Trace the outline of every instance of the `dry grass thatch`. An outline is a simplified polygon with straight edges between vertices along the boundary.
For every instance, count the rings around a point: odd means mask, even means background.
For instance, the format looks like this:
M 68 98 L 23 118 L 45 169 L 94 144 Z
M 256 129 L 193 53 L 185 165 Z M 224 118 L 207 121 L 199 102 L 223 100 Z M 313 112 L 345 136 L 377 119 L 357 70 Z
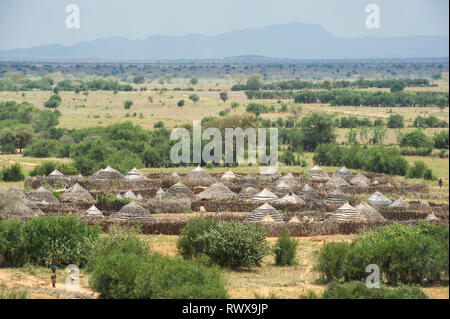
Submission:
M 265 222 L 268 222 L 268 218 L 266 218 L 266 215 L 269 215 L 272 222 L 280 223 L 284 223 L 284 221 L 282 217 L 275 208 L 273 208 L 270 204 L 266 203 L 252 211 L 250 214 L 246 219 L 247 222 L 263 222 L 263 218 Z

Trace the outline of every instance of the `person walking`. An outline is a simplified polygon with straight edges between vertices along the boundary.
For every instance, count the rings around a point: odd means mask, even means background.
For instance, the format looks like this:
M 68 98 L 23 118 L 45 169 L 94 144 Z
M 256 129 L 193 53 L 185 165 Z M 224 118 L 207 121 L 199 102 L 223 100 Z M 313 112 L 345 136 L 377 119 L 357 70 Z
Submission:
M 51 279 L 53 289 L 54 288 L 56 288 L 56 268 L 53 264 L 51 268 L 52 272 Z
M 442 178 L 440 178 L 439 181 L 439 187 L 442 188 L 443 184 Z

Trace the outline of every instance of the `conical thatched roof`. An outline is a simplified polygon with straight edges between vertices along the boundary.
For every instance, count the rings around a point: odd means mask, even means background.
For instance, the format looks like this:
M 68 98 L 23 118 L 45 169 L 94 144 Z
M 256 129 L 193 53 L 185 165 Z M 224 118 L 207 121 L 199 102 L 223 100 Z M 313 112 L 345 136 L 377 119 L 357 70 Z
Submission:
M 315 166 L 306 172 L 306 173 L 311 175 L 311 180 L 314 181 L 327 181 L 329 178 L 328 174 L 322 169 L 316 165 Z
M 58 178 L 64 178 L 64 176 L 59 170 L 55 169 L 53 172 L 48 175 L 48 177 L 57 179 Z
M 349 170 L 344 166 L 339 169 L 332 175 L 341 177 L 345 179 L 351 178 L 353 175 L 351 171 Z
M 297 204 L 302 205 L 306 204 L 304 200 L 297 196 L 297 195 L 289 193 L 280 199 L 279 202 L 281 204 Z
M 167 190 L 164 195 L 162 199 L 170 198 L 174 198 L 172 199 L 179 198 L 187 198 L 194 199 L 195 195 L 194 194 L 187 186 L 180 182 L 178 182 Z
M 425 220 L 430 221 L 436 221 L 440 219 L 435 215 L 432 213 L 430 213 L 425 219 Z
M 333 213 L 332 218 L 339 222 L 360 222 L 365 221 L 365 220 L 364 216 L 360 213 L 358 209 L 355 208 L 348 203 L 345 203 L 345 204 L 338 208 L 334 214 Z
M 186 175 L 188 176 L 186 177 L 193 178 L 211 178 L 211 177 L 202 167 L 198 166 Z
M 98 210 L 93 204 L 89 209 L 85 211 L 84 216 L 87 217 L 103 217 L 103 215 L 100 210 Z
M 297 224 L 302 222 L 298 219 L 298 217 L 294 215 L 287 223 L 290 223 L 288 224 L 292 223 Z
M 26 195 L 25 195 L 24 191 L 17 186 L 13 186 L 7 190 L 7 193 L 17 198 L 25 198 Z
M 196 195 L 196 198 L 200 200 L 209 199 L 226 200 L 236 195 L 235 193 L 231 191 L 228 187 L 220 183 L 215 183 L 208 187 L 207 189 Z
M 33 211 L 36 216 L 39 216 L 44 215 L 44 214 L 40 208 L 38 207 L 36 203 L 32 201 L 27 198 L 23 198 L 22 200 L 25 205 Z
M 244 187 L 251 186 L 259 186 L 259 180 L 256 176 L 249 174 L 248 174 L 244 176 L 238 181 L 238 184 Z
M 263 189 L 263 190 L 254 196 L 251 200 L 253 202 L 266 202 L 270 203 L 273 202 L 277 202 L 279 199 L 276 195 L 266 188 Z
M 376 179 L 374 179 L 371 184 L 377 186 L 375 185 L 379 185 L 379 181 Z
M 265 213 L 267 214 L 262 218 L 260 222 L 263 223 L 275 223 L 275 221 L 271 216 L 269 213 Z
M 325 198 L 326 201 L 331 202 L 337 203 L 342 202 L 346 202 L 347 200 L 347 196 L 343 193 L 341 192 L 339 188 L 336 188 L 336 189 L 329 193 Z
M 232 169 L 228 169 L 221 177 L 220 180 L 223 181 L 233 181 L 236 177 L 236 175 L 230 170 Z
M 313 198 L 319 198 L 319 194 L 313 188 L 307 184 L 306 184 L 298 194 L 298 196 L 302 198 L 302 199 Z
M 289 193 L 293 191 L 292 190 L 289 185 L 284 182 L 285 181 L 280 181 L 275 187 L 275 194 L 279 197 L 283 197 Z
M 43 202 L 49 204 L 59 203 L 58 199 L 55 197 L 53 195 L 50 191 L 42 186 L 36 190 L 29 195 L 29 199 L 33 201 L 43 203 Z
M 370 180 L 363 174 L 359 172 L 348 182 L 352 185 L 360 187 L 368 187 L 369 185 Z
M 399 198 L 390 204 L 389 207 L 394 208 L 405 208 L 409 207 L 409 204 L 400 197 Z
M 284 221 L 282 217 L 278 212 L 277 210 L 267 203 L 266 203 L 252 211 L 248 217 L 247 216 L 246 221 L 251 222 L 260 222 L 264 219 L 267 214 L 277 223 L 283 223 Z
M 364 216 L 366 220 L 370 222 L 374 222 L 385 221 L 385 218 L 374 208 L 365 202 L 360 202 L 362 203 L 358 204 L 355 208 Z
M 131 200 L 137 200 L 137 196 L 130 190 L 126 192 L 125 192 L 123 196 L 123 198 L 125 198 Z
M 107 168 L 100 170 L 91 176 L 92 179 L 97 179 L 116 180 L 122 179 L 124 178 L 120 172 L 108 166 Z
M 423 206 L 429 207 L 430 206 L 428 201 L 423 199 L 420 200 L 420 205 Z
M 333 175 L 325 184 L 327 186 L 338 187 L 345 186 L 349 186 L 349 185 L 342 177 L 337 175 Z
M 135 168 L 134 168 L 128 172 L 125 176 L 125 179 L 128 180 L 142 180 L 143 178 L 142 174 Z
M 62 200 L 64 201 L 75 202 L 87 202 L 92 203 L 95 201 L 91 194 L 77 183 L 74 185 L 66 191 L 64 193 L 62 196 Z
M 283 182 L 293 189 L 299 187 L 299 183 L 297 179 L 290 173 L 288 173 L 277 180 L 277 183 L 282 182 Z
M 136 200 L 139 201 L 143 201 L 144 199 L 142 195 L 140 194 L 139 193 L 136 197 Z
M 130 203 L 126 205 L 118 212 L 111 214 L 111 218 L 119 220 L 137 221 L 142 222 L 155 222 L 156 218 L 151 214 L 145 210 L 142 206 L 133 201 L 133 202 Z
M 373 206 L 378 206 L 380 207 L 385 206 L 389 206 L 392 202 L 392 201 L 379 192 L 375 192 L 367 198 L 367 201 Z
M 281 177 L 281 173 L 278 171 L 276 167 L 270 166 L 268 168 L 264 169 L 260 172 L 261 177 L 264 179 L 266 179 L 273 180 L 278 178 Z
M 154 198 L 159 200 L 163 198 L 161 197 L 163 197 L 165 193 L 163 189 L 161 188 L 159 188 L 156 193 Z
M 0 217 L 9 218 L 28 219 L 37 217 L 43 214 L 40 209 L 34 210 L 26 205 L 26 199 L 22 199 L 16 198 L 14 202 L 9 204 L 4 207 L 1 207 L 0 212 Z
M 237 196 L 237 199 L 242 201 L 247 200 L 251 200 L 259 191 L 256 189 L 250 186 L 241 191 Z

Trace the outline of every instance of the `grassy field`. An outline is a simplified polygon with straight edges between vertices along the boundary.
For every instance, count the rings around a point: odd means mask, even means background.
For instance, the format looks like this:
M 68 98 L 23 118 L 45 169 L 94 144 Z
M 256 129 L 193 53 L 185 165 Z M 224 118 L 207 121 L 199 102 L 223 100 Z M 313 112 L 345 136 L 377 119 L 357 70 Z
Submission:
M 297 253 L 297 265 L 288 267 L 274 266 L 274 255 L 269 255 L 264 258 L 261 266 L 245 271 L 239 271 L 223 270 L 223 274 L 226 279 L 226 287 L 231 298 L 297 298 L 308 290 L 319 292 L 325 289 L 325 285 L 318 283 L 318 274 L 312 270 L 315 260 L 315 253 L 324 242 L 339 241 L 351 241 L 355 239 L 356 235 L 333 235 L 329 236 L 305 237 L 296 238 L 299 242 Z M 66 274 L 64 269 L 57 269 L 57 282 L 56 289 L 51 288 L 50 281 L 50 271 L 44 267 L 27 266 L 20 268 L 0 268 L 0 286 L 13 287 L 18 290 L 26 290 L 29 298 L 97 298 L 97 294 L 88 287 L 88 274 L 81 270 L 80 287 L 77 291 L 67 291 L 64 286 Z M 165 255 L 173 256 L 177 255 L 176 242 L 178 236 L 156 235 L 142 235 L 141 239 L 147 243 L 151 249 Z M 449 286 L 434 286 L 422 289 L 432 299 L 449 299 Z M 272 246 L 277 238 L 269 237 L 268 241 Z

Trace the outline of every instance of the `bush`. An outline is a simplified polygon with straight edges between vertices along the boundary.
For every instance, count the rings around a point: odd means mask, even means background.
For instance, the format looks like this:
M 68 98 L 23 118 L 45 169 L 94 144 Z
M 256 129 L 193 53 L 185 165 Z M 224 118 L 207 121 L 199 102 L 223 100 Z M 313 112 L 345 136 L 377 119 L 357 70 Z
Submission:
M 47 176 L 51 173 L 56 169 L 66 176 L 71 176 L 78 175 L 79 173 L 77 169 L 73 166 L 70 164 L 54 161 L 43 161 L 40 165 L 35 167 L 29 174 L 31 176 Z
M 57 94 L 53 94 L 49 99 L 49 100 L 44 103 L 44 106 L 48 108 L 54 108 L 58 107 L 61 103 L 62 101 L 61 97 Z
M 180 235 L 177 242 L 177 247 L 178 251 L 184 258 L 189 259 L 207 253 L 208 248 L 208 244 L 207 240 L 205 236 L 210 230 L 217 227 L 217 223 L 214 219 L 196 218 L 188 221 L 185 227 L 181 230 Z
M 449 232 L 448 225 L 436 226 L 422 221 L 418 226 L 410 226 L 394 224 L 367 233 L 354 243 L 350 244 L 344 243 L 326 243 L 319 251 L 315 268 L 320 274 L 322 281 L 327 282 L 335 280 L 363 280 L 367 276 L 365 270 L 368 264 L 375 264 L 380 267 L 381 275 L 381 280 L 388 284 L 431 284 L 444 280 L 448 280 L 448 263 L 449 249 L 448 236 Z
M 380 288 L 368 288 L 363 282 L 355 281 L 343 283 L 334 282 L 330 283 L 321 295 L 316 294 L 311 292 L 300 297 L 304 299 L 428 299 L 427 295 L 418 287 L 412 286 L 402 285 L 397 288 L 389 288 L 381 285 Z
M 442 149 L 448 149 L 449 147 L 449 131 L 442 131 L 438 133 L 436 133 L 433 137 L 433 143 L 435 148 Z
M 171 298 L 193 299 L 208 298 L 226 298 L 227 295 L 223 280 L 217 268 L 207 268 L 195 262 L 185 261 L 178 258 L 171 258 L 152 253 L 144 243 L 140 241 L 135 232 L 131 232 L 127 229 L 113 228 L 111 236 L 100 239 L 93 249 L 89 259 L 88 268 L 90 275 L 89 285 L 100 293 L 100 298 L 115 298 L 119 299 L 128 298 L 152 299 Z
M 25 178 L 22 168 L 19 163 L 16 163 L 9 167 L 10 168 L 5 168 L 3 169 L 1 174 L 4 181 L 10 181 L 14 182 L 19 181 L 23 181 Z
M 433 144 L 429 138 L 424 134 L 422 130 L 415 130 L 405 134 L 402 138 L 400 142 L 400 146 L 403 147 L 424 148 L 432 148 Z
M 260 227 L 233 221 L 220 223 L 215 227 L 210 229 L 205 235 L 208 245 L 206 254 L 210 258 L 212 262 L 216 263 L 221 266 L 228 267 L 234 269 L 251 267 L 260 265 L 262 258 L 268 254 L 270 249 L 266 240 L 266 233 L 265 229 Z
M 290 237 L 289 232 L 285 231 L 280 235 L 279 235 L 273 251 L 275 254 L 275 261 L 276 265 L 281 266 L 289 266 L 293 265 L 297 263 L 296 257 L 298 244 L 298 241 Z
M 392 114 L 388 119 L 387 124 L 386 124 L 388 128 L 403 128 L 404 126 L 404 120 L 403 116 L 396 114 Z
M 19 266 L 28 263 L 45 266 L 53 265 L 60 266 L 66 266 L 69 264 L 76 264 L 81 267 L 86 263 L 92 242 L 98 238 L 100 232 L 100 228 L 96 226 L 90 226 L 75 217 L 70 216 L 68 217 L 39 217 L 24 223 L 16 221 L 9 221 L 0 223 L 0 254 L 4 256 L 6 264 L 13 266 Z
M 423 161 L 414 161 L 414 165 L 409 168 L 406 177 L 409 178 L 418 178 L 428 180 L 437 180 L 437 178 L 433 173 L 433 171 L 429 168 L 427 166 Z

